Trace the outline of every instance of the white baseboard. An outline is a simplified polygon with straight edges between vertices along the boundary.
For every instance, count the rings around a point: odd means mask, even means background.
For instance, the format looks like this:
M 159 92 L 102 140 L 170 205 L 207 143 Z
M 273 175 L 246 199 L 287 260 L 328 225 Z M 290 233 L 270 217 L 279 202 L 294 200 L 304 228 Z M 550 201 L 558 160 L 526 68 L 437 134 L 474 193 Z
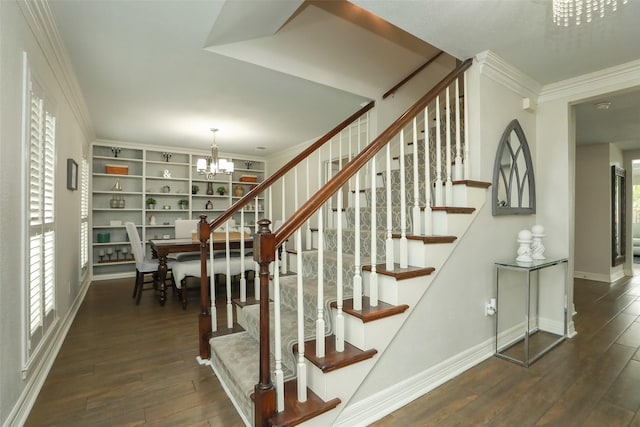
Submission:
M 49 343 L 49 348 L 42 348 L 43 358 L 37 366 L 34 366 L 34 371 L 27 382 L 18 400 L 3 425 L 3 427 L 15 426 L 16 427 L 24 425 L 55 360 L 60 349 L 64 341 L 89 288 L 91 281 L 87 279 L 83 284 L 78 294 L 66 315 L 53 334 Z
M 575 329 L 575 324 L 572 320 L 571 322 L 569 322 L 567 329 L 568 330 L 567 334 L 568 338 L 572 338 L 576 336 L 578 333 Z
M 494 355 L 495 351 L 495 338 L 490 338 L 484 342 L 450 358 L 416 375 L 390 387 L 363 400 L 348 406 L 339 416 L 334 425 L 347 427 L 366 426 L 380 419 L 432 390 L 442 384 Z
M 348 406 L 339 416 L 333 426 L 352 427 L 366 426 L 380 419 L 420 397 L 451 379 L 482 362 L 495 354 L 495 336 L 484 342 L 450 358 L 412 377 L 390 387 L 363 400 Z M 499 342 L 506 343 L 516 342 L 522 338 L 524 323 L 522 322 L 500 334 Z M 563 334 L 564 325 L 560 322 L 544 321 L 546 327 L 550 327 L 552 331 L 559 330 L 559 336 Z M 568 325 L 568 337 L 576 335 L 573 322 Z
M 616 277 L 619 275 L 603 274 L 599 274 L 588 272 L 574 271 L 573 277 L 579 279 L 583 279 L 596 281 L 608 283 L 611 283 L 620 278 L 625 276 L 622 271 L 620 277 Z

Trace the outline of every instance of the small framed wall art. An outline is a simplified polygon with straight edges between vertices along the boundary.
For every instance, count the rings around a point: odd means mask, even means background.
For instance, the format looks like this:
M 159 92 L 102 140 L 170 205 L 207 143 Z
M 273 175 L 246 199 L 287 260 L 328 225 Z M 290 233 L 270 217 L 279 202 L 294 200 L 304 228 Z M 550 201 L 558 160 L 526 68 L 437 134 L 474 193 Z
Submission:
M 71 158 L 67 158 L 67 189 L 73 191 L 77 190 L 78 186 L 78 164 Z

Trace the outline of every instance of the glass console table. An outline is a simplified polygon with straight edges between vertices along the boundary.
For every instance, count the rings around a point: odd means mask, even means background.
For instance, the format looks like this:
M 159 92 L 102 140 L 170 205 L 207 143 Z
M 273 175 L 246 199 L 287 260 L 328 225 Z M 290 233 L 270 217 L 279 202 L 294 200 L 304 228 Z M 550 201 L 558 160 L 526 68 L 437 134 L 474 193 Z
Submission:
M 527 367 L 565 339 L 567 335 L 567 258 L 549 258 L 544 260 L 536 260 L 530 263 L 522 263 L 511 260 L 496 263 L 496 356 Z M 560 273 L 556 273 L 558 280 L 546 283 L 541 280 L 541 271 L 555 266 L 565 266 Z M 510 303 L 524 296 L 524 324 L 521 329 L 520 317 L 514 304 L 507 305 L 506 300 Z M 510 270 L 518 273 L 517 275 L 511 274 L 507 284 L 501 282 L 501 278 Z M 520 286 L 516 278 L 521 272 L 524 276 L 524 288 Z M 545 312 L 545 317 L 541 319 L 540 312 L 541 307 Z M 501 325 L 500 320 L 501 312 L 505 324 Z M 505 301 L 500 304 L 501 296 Z M 561 280 L 562 284 L 557 283 Z

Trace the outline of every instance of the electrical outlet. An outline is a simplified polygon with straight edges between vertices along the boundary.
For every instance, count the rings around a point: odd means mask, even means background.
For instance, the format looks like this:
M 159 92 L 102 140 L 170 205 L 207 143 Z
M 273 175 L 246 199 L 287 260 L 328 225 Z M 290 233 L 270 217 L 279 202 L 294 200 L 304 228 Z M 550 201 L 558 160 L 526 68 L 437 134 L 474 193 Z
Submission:
M 495 298 L 491 298 L 486 304 L 485 309 L 485 316 L 493 316 L 496 314 L 497 310 L 497 303 Z

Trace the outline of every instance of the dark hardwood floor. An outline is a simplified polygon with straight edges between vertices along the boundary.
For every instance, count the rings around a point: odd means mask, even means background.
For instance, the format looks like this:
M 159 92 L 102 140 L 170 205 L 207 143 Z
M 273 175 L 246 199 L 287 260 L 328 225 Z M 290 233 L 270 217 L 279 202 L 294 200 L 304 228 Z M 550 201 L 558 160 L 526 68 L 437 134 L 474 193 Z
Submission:
M 136 306 L 132 297 L 133 281 L 129 279 L 94 282 L 90 288 L 27 421 L 26 426 L 244 426 L 240 418 L 210 367 L 196 363 L 199 302 L 196 279 L 190 282 L 187 310 L 183 310 L 177 294 L 170 291 L 164 308 L 159 305 L 152 291 L 143 292 L 140 305 Z M 218 324 L 226 323 L 226 311 L 223 303 L 218 309 Z
M 493 357 L 478 365 L 379 421 L 375 426 L 548 426 L 640 426 L 640 275 L 635 280 L 625 279 L 613 285 L 585 280 L 575 280 L 575 303 L 577 314 L 574 319 L 578 336 L 564 342 L 527 368 Z
M 239 426 L 242 422 L 209 367 L 200 366 L 195 362 L 198 301 L 197 291 L 190 294 L 188 308 L 183 312 L 177 297 L 169 296 L 166 306 L 160 308 L 150 292 L 144 292 L 140 306 L 136 306 L 131 298 L 132 280 L 115 280 L 95 283 L 91 287 L 27 421 L 26 426 Z M 640 275 L 634 280 L 627 279 L 613 285 L 583 280 L 575 280 L 576 337 L 561 344 L 528 368 L 493 357 L 377 422 L 374 426 L 640 426 Z M 224 305 L 217 311 L 221 323 L 225 317 Z

